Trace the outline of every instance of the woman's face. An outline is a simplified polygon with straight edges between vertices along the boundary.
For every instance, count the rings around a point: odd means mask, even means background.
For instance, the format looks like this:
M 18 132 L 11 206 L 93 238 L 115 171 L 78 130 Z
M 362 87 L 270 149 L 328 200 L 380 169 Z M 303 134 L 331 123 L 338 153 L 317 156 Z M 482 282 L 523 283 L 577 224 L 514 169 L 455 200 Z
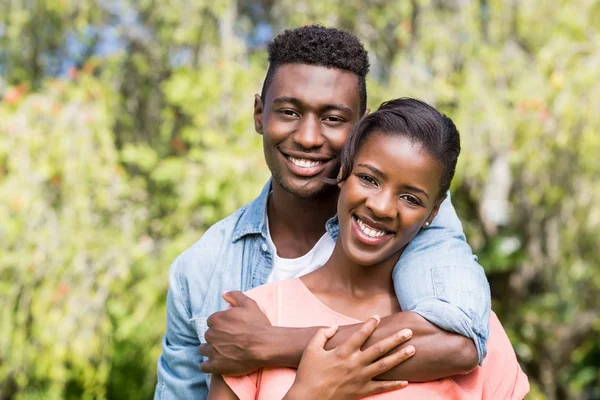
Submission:
M 414 143 L 400 135 L 389 135 L 374 131 L 356 154 L 352 172 L 346 181 L 340 184 L 341 191 L 338 202 L 338 214 L 340 225 L 340 240 L 345 252 L 351 260 L 360 265 L 373 265 L 384 261 L 399 253 L 427 222 L 433 219 L 439 207 L 438 194 L 442 172 L 439 163 L 426 152 L 419 143 Z

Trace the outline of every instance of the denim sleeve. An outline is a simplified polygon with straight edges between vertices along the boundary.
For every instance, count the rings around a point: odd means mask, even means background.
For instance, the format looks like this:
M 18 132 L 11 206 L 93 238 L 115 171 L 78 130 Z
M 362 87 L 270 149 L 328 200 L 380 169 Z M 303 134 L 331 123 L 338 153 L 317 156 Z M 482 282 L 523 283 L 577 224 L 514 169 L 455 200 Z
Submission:
M 200 342 L 192 316 L 187 283 L 181 269 L 182 255 L 172 265 L 169 274 L 169 289 L 167 299 L 167 323 L 166 332 L 162 344 L 162 353 L 158 361 L 158 381 L 153 399 L 158 400 L 185 399 L 205 399 L 208 394 L 208 387 L 205 374 L 199 368 L 203 358 L 199 353 Z
M 489 284 L 483 270 L 466 241 L 461 224 L 452 205 L 449 193 L 447 198 L 442 204 L 436 217 L 428 228 L 422 229 L 406 248 L 394 270 L 394 285 L 397 296 L 403 311 L 413 311 L 443 329 L 460 334 L 473 340 L 476 346 L 481 366 L 486 354 L 486 344 L 489 334 L 489 323 L 491 304 Z

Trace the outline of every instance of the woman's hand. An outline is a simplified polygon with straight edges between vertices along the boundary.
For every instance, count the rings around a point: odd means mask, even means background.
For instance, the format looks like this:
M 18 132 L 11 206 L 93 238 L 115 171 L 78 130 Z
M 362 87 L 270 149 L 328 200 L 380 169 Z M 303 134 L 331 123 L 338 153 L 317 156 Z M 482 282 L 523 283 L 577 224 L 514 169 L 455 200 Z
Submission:
M 345 343 L 330 351 L 324 349 L 325 343 L 337 332 L 337 327 L 323 328 L 319 329 L 306 348 L 299 366 L 295 381 L 284 399 L 290 400 L 311 398 L 326 399 L 354 399 L 398 389 L 407 386 L 408 381 L 374 381 L 373 378 L 385 372 L 414 355 L 415 351 L 414 346 L 408 346 L 388 356 L 386 354 L 411 338 L 412 332 L 407 328 L 378 342 L 364 351 L 360 349 L 379 325 L 379 316 L 374 316 L 366 321 Z

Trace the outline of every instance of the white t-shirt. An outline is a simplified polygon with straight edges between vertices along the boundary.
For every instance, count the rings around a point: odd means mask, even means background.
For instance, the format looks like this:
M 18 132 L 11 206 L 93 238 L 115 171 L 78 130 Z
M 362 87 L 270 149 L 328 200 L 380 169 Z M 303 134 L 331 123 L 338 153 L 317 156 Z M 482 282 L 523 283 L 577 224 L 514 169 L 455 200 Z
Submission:
M 330 257 L 336 244 L 331 236 L 326 232 L 309 252 L 298 258 L 291 259 L 279 257 L 274 243 L 271 237 L 269 227 L 268 217 L 266 217 L 267 231 L 267 240 L 272 251 L 273 257 L 273 267 L 267 283 L 290 279 L 302 276 L 311 272 L 321 267 Z

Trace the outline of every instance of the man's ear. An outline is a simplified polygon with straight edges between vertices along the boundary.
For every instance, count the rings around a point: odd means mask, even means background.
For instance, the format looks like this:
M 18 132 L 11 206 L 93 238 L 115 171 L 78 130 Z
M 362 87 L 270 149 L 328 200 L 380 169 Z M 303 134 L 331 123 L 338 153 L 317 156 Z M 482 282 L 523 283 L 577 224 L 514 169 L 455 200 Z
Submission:
M 255 129 L 256 132 L 262 135 L 263 133 L 263 125 L 262 116 L 264 109 L 263 100 L 259 94 L 255 94 L 254 105 L 254 114 L 253 114 Z
M 370 110 L 371 109 L 367 108 L 361 118 L 361 119 L 365 117 L 370 114 Z

